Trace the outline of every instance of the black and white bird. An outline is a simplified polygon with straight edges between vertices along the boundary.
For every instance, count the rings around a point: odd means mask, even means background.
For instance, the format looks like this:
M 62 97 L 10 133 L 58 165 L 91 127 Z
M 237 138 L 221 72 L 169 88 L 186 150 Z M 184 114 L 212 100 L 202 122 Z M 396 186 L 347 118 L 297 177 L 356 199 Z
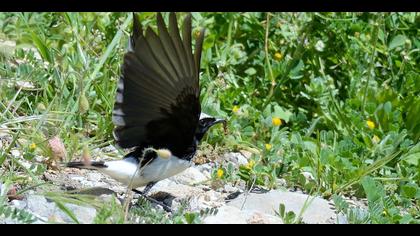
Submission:
M 197 146 L 209 128 L 216 124 L 226 122 L 222 119 L 217 119 L 201 113 L 199 80 L 200 62 L 204 37 L 204 29 L 194 35 L 196 39 L 194 53 L 192 51 L 192 34 L 191 13 L 185 17 L 182 27 L 182 33 L 179 30 L 175 13 L 169 13 L 169 26 L 166 28 L 162 15 L 158 12 L 157 17 L 158 35 L 149 26 L 144 33 L 141 25 L 136 15 L 133 16 L 133 32 L 129 42 L 128 51 L 125 55 L 117 90 L 113 114 L 113 122 L 116 127 L 114 131 L 114 137 L 118 145 L 123 148 L 133 148 L 132 152 L 128 154 L 121 160 L 101 162 L 69 162 L 67 167 L 94 169 L 110 176 L 120 182 L 135 189 L 146 185 L 143 193 L 147 192 L 156 182 L 175 175 L 185 170 L 193 164 L 192 160 L 197 150 Z M 168 150 L 169 156 L 160 156 L 156 150 Z M 145 150 L 151 148 L 155 151 L 145 153 Z

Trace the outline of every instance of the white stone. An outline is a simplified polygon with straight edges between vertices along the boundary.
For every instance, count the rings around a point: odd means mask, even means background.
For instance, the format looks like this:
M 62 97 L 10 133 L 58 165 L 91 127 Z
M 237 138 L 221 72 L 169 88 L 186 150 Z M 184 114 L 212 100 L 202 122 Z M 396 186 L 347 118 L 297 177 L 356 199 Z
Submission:
M 235 207 L 229 206 L 222 206 L 224 207 L 219 208 L 217 214 L 215 215 L 209 216 L 203 219 L 203 223 L 206 224 L 247 224 L 247 220 L 245 216 L 241 213 L 241 210 Z
M 26 200 L 27 204 L 26 209 L 45 221 L 48 220 L 56 222 L 74 223 L 72 219 L 64 212 L 59 209 L 54 202 L 50 202 L 44 197 L 40 195 L 29 195 Z M 96 209 L 90 207 L 74 205 L 74 204 L 65 203 L 64 205 L 74 214 L 80 223 L 92 223 L 94 218 L 96 215 Z
M 312 173 L 305 171 L 303 172 L 302 173 L 302 174 L 305 178 L 307 181 L 311 181 L 315 179 Z
M 226 205 L 228 205 L 236 207 L 245 210 L 252 210 L 267 214 L 274 215 L 276 211 L 278 211 L 280 203 L 284 204 L 287 211 L 293 211 L 297 216 L 304 206 L 306 200 L 309 205 L 303 213 L 303 222 L 308 223 L 322 223 L 320 224 L 330 223 L 336 219 L 336 214 L 332 208 L 328 201 L 318 197 L 314 197 L 304 194 L 282 191 L 278 190 L 274 190 L 267 193 L 259 194 L 256 193 L 244 194 L 233 200 Z
M 15 149 L 11 150 L 11 152 L 12 156 L 16 158 L 21 156 L 21 154 L 19 150 Z
M 247 210 L 243 211 L 236 207 L 226 205 L 219 208 L 217 214 L 215 215 L 208 216 L 204 218 L 203 223 L 208 224 L 283 224 L 280 218 L 267 214 L 252 210 L 250 211 Z
M 224 191 L 228 193 L 236 192 L 240 190 L 236 187 L 232 186 L 232 184 L 230 183 L 226 184 L 224 187 Z
M 170 179 L 175 182 L 180 184 L 191 185 L 192 185 L 204 182 L 208 180 L 210 178 L 202 173 L 197 168 L 193 166 L 194 167 L 190 167 L 184 171 L 179 174 L 172 177 Z
M 19 209 L 24 209 L 27 205 L 25 201 L 17 200 L 13 200 L 9 203 L 13 206 Z
M 34 89 L 35 87 L 33 83 L 28 81 L 16 81 L 16 85 L 20 88 L 21 88 L 25 90 L 26 89 Z
M 250 159 L 251 158 L 253 153 L 245 150 L 240 150 L 240 152 L 246 159 Z
M 81 182 L 86 180 L 85 177 L 79 176 L 75 176 L 71 177 L 71 180 L 77 181 Z
M 99 182 L 102 178 L 102 174 L 101 174 L 97 172 L 90 172 L 92 173 L 88 173 L 87 178 L 90 181 Z
M 224 159 L 232 163 L 237 167 L 241 166 L 242 165 L 247 165 L 248 163 L 248 161 L 243 154 L 239 153 L 231 152 L 233 153 L 228 153 L 224 155 Z
M 204 163 L 206 164 L 197 165 L 193 167 L 195 168 L 201 172 L 205 177 L 209 179 L 211 178 L 211 174 L 213 167 L 214 164 L 212 163 Z

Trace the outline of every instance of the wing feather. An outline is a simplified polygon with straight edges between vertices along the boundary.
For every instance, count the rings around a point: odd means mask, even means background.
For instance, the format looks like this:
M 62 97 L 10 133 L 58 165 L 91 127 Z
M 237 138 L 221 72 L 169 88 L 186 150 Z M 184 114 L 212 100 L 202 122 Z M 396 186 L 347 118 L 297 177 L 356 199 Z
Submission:
M 120 79 L 118 84 L 113 114 L 113 121 L 115 125 L 114 136 L 118 145 L 124 148 L 143 148 L 149 146 L 157 148 L 168 148 L 176 155 L 181 155 L 193 144 L 194 136 L 198 123 L 201 110 L 199 98 L 199 70 L 204 32 L 200 33 L 195 44 L 194 55 L 192 51 L 191 22 L 191 14 L 186 16 L 182 25 L 182 38 L 177 22 L 176 15 L 172 12 L 169 17 L 169 27 L 165 25 L 162 15 L 158 12 L 157 17 L 158 35 L 149 26 L 144 34 L 141 24 L 135 14 L 133 18 L 133 34 L 131 35 L 129 49 L 124 58 Z

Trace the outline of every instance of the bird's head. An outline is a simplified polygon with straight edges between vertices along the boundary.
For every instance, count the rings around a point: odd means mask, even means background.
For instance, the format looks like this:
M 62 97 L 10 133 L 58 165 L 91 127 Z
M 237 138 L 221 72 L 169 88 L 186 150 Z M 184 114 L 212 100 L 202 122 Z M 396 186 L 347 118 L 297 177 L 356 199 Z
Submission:
M 198 125 L 195 136 L 197 140 L 197 141 L 201 141 L 201 140 L 207 131 L 213 126 L 220 123 L 224 123 L 224 129 L 226 125 L 226 120 L 212 117 L 204 113 L 201 113 Z

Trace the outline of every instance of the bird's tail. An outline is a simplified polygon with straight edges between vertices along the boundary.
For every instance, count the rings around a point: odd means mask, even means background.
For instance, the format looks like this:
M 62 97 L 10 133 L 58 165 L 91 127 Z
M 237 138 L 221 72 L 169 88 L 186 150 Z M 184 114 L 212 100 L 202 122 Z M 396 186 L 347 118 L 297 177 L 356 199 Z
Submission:
M 106 162 L 100 161 L 93 161 L 89 163 L 84 162 L 80 161 L 75 161 L 77 162 L 69 162 L 65 164 L 65 166 L 71 168 L 88 169 L 98 169 L 105 168 L 109 167 L 104 163 Z

